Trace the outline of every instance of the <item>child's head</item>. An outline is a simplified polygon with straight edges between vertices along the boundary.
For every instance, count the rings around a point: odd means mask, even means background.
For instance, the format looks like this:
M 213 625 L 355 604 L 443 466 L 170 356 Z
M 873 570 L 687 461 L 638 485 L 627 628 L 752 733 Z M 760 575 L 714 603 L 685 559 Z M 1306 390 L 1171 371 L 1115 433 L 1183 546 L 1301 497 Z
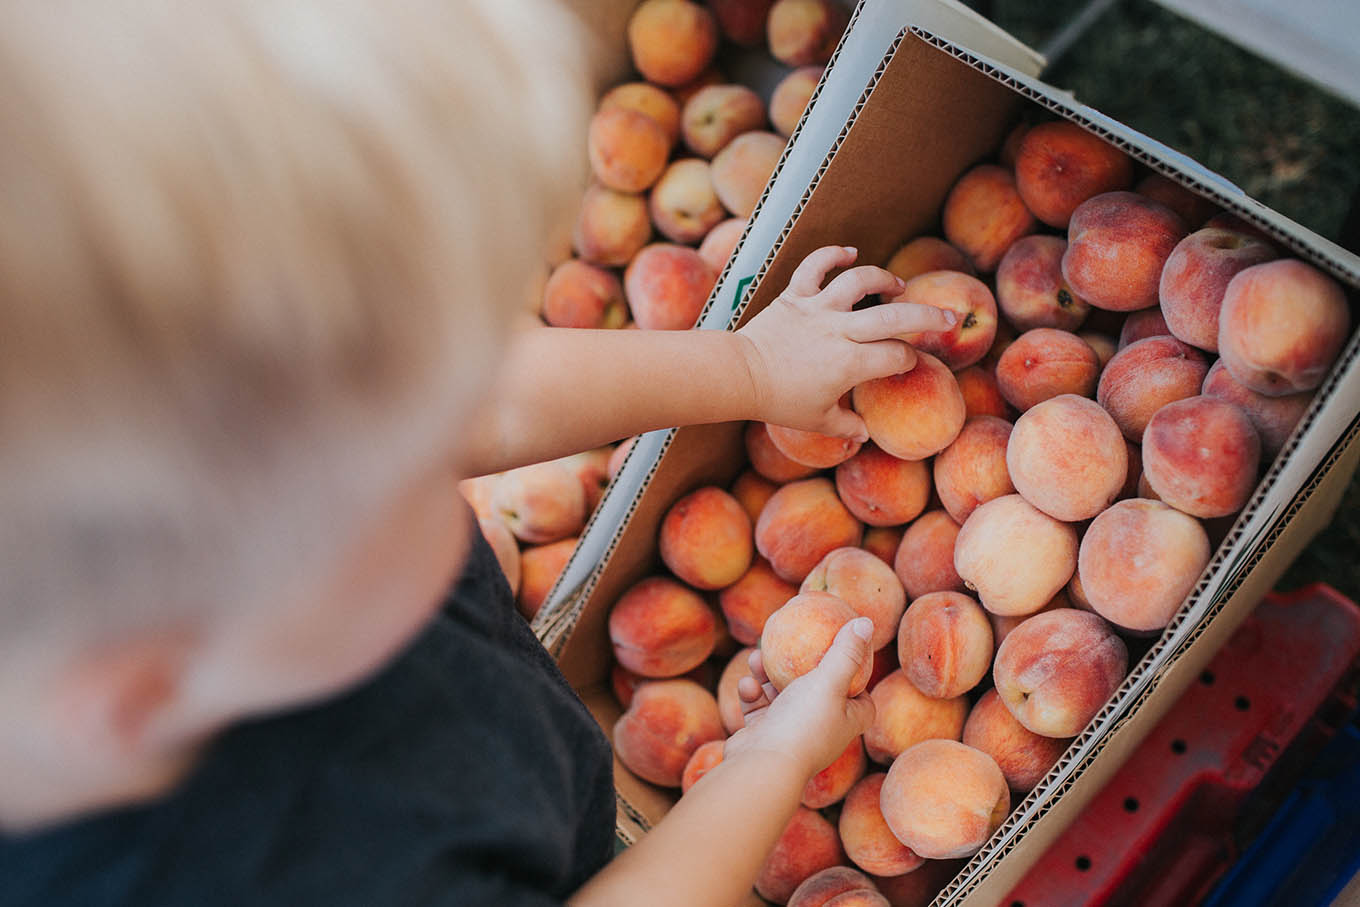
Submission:
M 0 827 L 46 816 L 45 786 L 85 792 L 76 809 L 150 793 L 175 775 L 189 741 L 235 717 L 333 691 L 369 672 L 424 620 L 460 559 L 464 531 L 453 502 L 460 430 L 490 378 L 510 311 L 520 304 L 546 234 L 576 182 L 584 82 L 569 21 L 526 0 L 239 0 L 219 3 L 131 0 L 93 4 L 18 0 L 0 6 L 0 364 Z

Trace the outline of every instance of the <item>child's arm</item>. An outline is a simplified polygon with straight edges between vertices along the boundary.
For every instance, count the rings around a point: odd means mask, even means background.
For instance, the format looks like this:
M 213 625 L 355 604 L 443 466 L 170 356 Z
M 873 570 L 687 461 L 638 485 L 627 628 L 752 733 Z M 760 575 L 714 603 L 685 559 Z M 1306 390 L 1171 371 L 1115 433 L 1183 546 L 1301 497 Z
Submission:
M 896 293 L 903 284 L 891 274 L 874 266 L 851 268 L 821 288 L 828 271 L 854 262 L 854 249 L 827 246 L 811 254 L 797 269 L 784 293 L 739 332 L 530 329 L 516 333 L 486 405 L 474 427 L 462 473 L 477 476 L 584 450 L 653 429 L 693 424 L 752 419 L 864 440 L 864 422 L 840 402 L 846 391 L 862 381 L 909 370 L 916 354 L 897 337 L 916 331 L 949 329 L 949 316 L 932 307 L 897 302 L 852 312 L 851 306 L 870 293 Z
M 777 695 L 767 681 L 757 653 L 752 656 L 753 680 L 744 678 L 739 688 L 748 724 L 727 741 L 722 761 L 702 777 L 643 839 L 610 863 L 572 898 L 571 904 L 727 905 L 737 903 L 747 895 L 764 861 L 796 809 L 807 780 L 841 754 L 849 741 L 872 723 L 875 708 L 866 693 L 850 700 L 845 694 L 858 667 L 871 656 L 868 641 L 872 626 L 866 618 L 847 622 L 819 666 Z

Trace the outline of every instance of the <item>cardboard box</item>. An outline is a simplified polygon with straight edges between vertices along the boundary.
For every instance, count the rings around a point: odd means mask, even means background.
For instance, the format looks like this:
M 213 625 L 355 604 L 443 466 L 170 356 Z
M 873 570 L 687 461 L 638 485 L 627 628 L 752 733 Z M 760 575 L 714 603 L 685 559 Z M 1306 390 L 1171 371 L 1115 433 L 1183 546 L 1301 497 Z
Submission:
M 1324 269 L 1346 285 L 1353 305 L 1360 287 L 1360 259 L 1249 199 L 1241 190 L 1174 151 L 1111 120 L 1013 68 L 976 55 L 919 28 L 901 30 L 865 82 L 851 114 L 837 131 L 811 181 L 778 170 L 765 198 L 798 188 L 799 200 L 758 268 L 733 272 L 747 257 L 729 267 L 710 301 L 710 313 L 724 304 L 725 293 L 737 303 L 725 326 L 733 330 L 776 297 L 803 256 L 827 243 L 858 245 L 864 261 L 883 261 L 907 238 L 936 230 L 941 202 L 957 177 L 972 165 L 993 155 L 1020 112 L 1038 106 L 1107 138 L 1141 162 L 1262 227 L 1287 251 Z M 936 903 L 996 904 L 1117 768 L 1312 536 L 1327 522 L 1360 458 L 1360 341 L 1353 335 L 1293 438 L 1270 469 L 1178 615 L 1048 777 L 1015 808 L 1004 825 L 946 888 Z M 660 451 L 611 532 L 601 560 L 578 586 L 559 588 L 564 600 L 541 636 L 607 732 L 620 712 L 607 685 L 611 656 L 605 621 L 613 603 L 630 585 L 660 568 L 655 546 L 658 527 L 669 504 L 698 485 L 729 483 L 743 465 L 742 425 L 729 423 L 657 433 Z M 674 802 L 675 794 L 644 783 L 616 763 L 620 838 L 630 842 L 658 820 Z

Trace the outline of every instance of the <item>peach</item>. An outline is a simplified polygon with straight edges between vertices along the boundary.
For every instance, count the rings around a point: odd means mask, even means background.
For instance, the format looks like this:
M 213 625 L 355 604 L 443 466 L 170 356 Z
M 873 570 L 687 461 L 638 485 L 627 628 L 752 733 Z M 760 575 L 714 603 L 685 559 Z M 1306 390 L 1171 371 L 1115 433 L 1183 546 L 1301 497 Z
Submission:
M 907 372 L 861 383 L 852 392 L 853 406 L 865 422 L 870 439 L 883 451 L 902 460 L 922 460 L 942 450 L 954 441 L 965 423 L 966 411 L 959 385 L 948 367 L 929 353 L 919 352 L 916 366 Z
M 786 904 L 800 885 L 810 877 L 821 871 L 843 863 L 843 853 L 835 827 L 817 812 L 800 806 L 783 831 L 763 864 L 755 882 L 755 889 L 760 896 L 778 904 Z
M 610 455 L 607 466 L 607 473 L 608 477 L 611 481 L 618 473 L 636 441 L 637 437 L 631 437 L 618 444 Z
M 735 582 L 719 592 L 719 603 L 732 637 L 744 645 L 756 645 L 768 617 L 798 593 L 798 587 L 778 577 L 768 562 L 764 558 L 757 556 L 745 574 Z
M 838 829 L 846 855 L 858 867 L 874 875 L 894 876 L 913 871 L 921 866 L 924 860 L 895 837 L 884 818 L 880 805 L 881 790 L 887 777 L 883 771 L 865 775 L 848 793 L 839 818 Z
M 714 16 L 724 37 L 736 44 L 746 47 L 753 47 L 763 43 L 766 35 L 766 23 L 773 0 L 705 0 L 706 4 Z
M 1010 792 L 1002 772 L 991 757 L 956 740 L 929 739 L 912 747 L 894 761 L 881 788 L 880 803 L 885 821 L 897 839 L 925 859 L 946 859 L 967 856 L 977 851 L 1003 822 L 1010 808 Z
M 1118 341 L 1117 351 L 1121 351 L 1133 343 L 1152 337 L 1172 335 L 1160 308 L 1154 307 L 1130 313 L 1122 325 Z
M 807 878 L 790 896 L 787 907 L 824 907 L 839 896 L 856 891 L 876 892 L 873 882 L 862 873 L 847 866 L 834 866 L 823 870 Z
M 684 105 L 701 89 L 712 85 L 726 84 L 730 82 L 715 63 L 707 67 L 696 77 L 683 85 L 672 88 L 670 93 L 682 110 Z
M 1067 739 L 1041 736 L 1030 731 L 1017 721 L 1001 700 L 996 689 L 986 691 L 973 707 L 963 728 L 962 743 L 990 756 L 1001 770 L 1009 788 L 1019 794 L 1028 794 L 1061 758 L 1071 741 Z
M 699 589 L 717 590 L 737 582 L 749 569 L 753 555 L 752 522 L 739 502 L 731 495 L 717 487 L 705 486 L 683 496 L 672 505 L 663 519 L 659 534 L 659 553 L 664 563 L 678 578 Z
M 1267 396 L 1279 396 L 1313 390 L 1321 384 L 1349 335 L 1350 317 L 1345 295 L 1337 282 L 1314 267 L 1294 259 L 1283 259 L 1247 267 L 1231 279 L 1226 288 L 1220 315 L 1218 342 L 1223 363 L 1241 385 Z
M 1076 522 L 1092 518 L 1117 499 L 1126 482 L 1128 470 L 1127 446 L 1116 422 L 1097 402 L 1073 395 L 1061 395 L 1033 406 L 1017 420 L 1006 452 L 1006 462 L 1017 492 L 1029 503 L 1055 520 Z
M 862 889 L 857 889 L 839 895 L 826 902 L 827 907 L 891 907 L 891 902 L 883 895 L 876 890 Z
M 791 136 L 802 116 L 822 76 L 823 68 L 820 64 L 796 68 L 781 80 L 775 88 L 770 100 L 769 113 L 771 122 L 779 134 L 787 138 Z
M 1015 164 L 1021 144 L 1025 136 L 1034 124 L 1026 121 L 1022 121 L 1015 124 L 1007 134 L 998 153 L 998 163 L 1014 171 Z
M 720 84 L 703 87 L 687 100 L 682 113 L 681 128 L 685 143 L 693 152 L 704 158 L 712 158 L 738 136 L 745 133 L 762 129 L 766 123 L 766 112 L 764 103 L 754 91 L 744 85 Z
M 1034 615 L 1010 633 L 998 652 L 993 670 L 995 688 L 1009 711 L 1027 729 L 1042 736 L 1062 738 L 1075 736 L 1093 719 L 1125 678 L 1128 654 L 1126 646 L 1100 615 L 1073 609 L 1060 609 Z
M 1016 331 L 1003 319 L 998 321 L 996 337 L 991 348 L 978 365 L 995 377 L 996 368 L 1001 357 L 1017 338 Z
M 541 314 L 545 322 L 552 326 L 596 329 L 620 327 L 627 319 L 628 313 L 621 283 L 613 273 L 577 259 L 570 259 L 554 269 L 544 287 Z
M 478 517 L 478 523 L 482 534 L 489 544 L 506 579 L 512 595 L 516 594 L 520 582 L 521 566 L 521 557 L 519 547 L 514 535 L 501 519 L 494 517 L 486 518 Z
M 1013 326 L 1022 331 L 1042 327 L 1073 331 L 1085 320 L 1090 308 L 1068 285 L 1062 275 L 1061 260 L 1067 245 L 1064 238 L 1044 235 L 1030 235 L 1017 240 L 1002 257 L 996 273 L 996 300 L 1001 310 Z
M 1094 196 L 1129 187 L 1133 177 L 1132 161 L 1123 151 L 1074 123 L 1055 121 L 1034 126 L 1026 133 L 1017 150 L 1015 165 L 1016 183 L 1021 198 L 1038 219 L 1051 227 L 1066 228 L 1077 207 Z
M 995 338 L 997 319 L 997 307 L 991 291 L 977 278 L 956 271 L 940 270 L 923 273 L 910 279 L 901 293 L 891 300 L 931 306 L 955 313 L 955 323 L 948 331 L 920 332 L 903 335 L 902 339 L 917 349 L 937 357 L 951 370 L 956 371 L 976 363 L 987 353 Z
M 790 483 L 780 488 L 771 498 L 757 521 L 755 532 L 756 549 L 770 562 L 775 573 L 785 581 L 801 583 L 823 557 L 833 549 L 858 545 L 863 527 L 840 501 L 830 480 L 823 478 L 813 478 Z
M 1142 465 L 1141 448 L 1137 445 L 1126 440 L 1126 446 L 1128 465 L 1128 470 L 1124 485 L 1119 494 L 1119 499 L 1138 497 L 1138 483 L 1142 473 Z
M 621 707 L 626 710 L 631 704 L 636 689 L 644 684 L 656 682 L 656 678 L 643 677 L 628 670 L 615 662 L 611 669 L 610 677 L 612 690 Z M 712 686 L 712 674 L 707 663 L 704 663 L 681 676 L 697 683 L 706 689 Z
M 928 860 L 918 869 L 900 876 L 888 877 L 873 877 L 873 881 L 891 907 L 928 907 L 965 865 L 965 860 Z
M 767 428 L 771 441 L 780 452 L 793 461 L 819 469 L 837 466 L 854 456 L 860 448 L 860 442 L 809 431 L 768 424 Z
M 818 470 L 791 460 L 777 449 L 770 438 L 766 424 L 758 421 L 748 422 L 744 435 L 744 443 L 748 459 L 753 469 L 760 475 L 778 484 L 782 484 L 814 475 Z
M 1159 409 L 1147 426 L 1142 449 L 1144 474 L 1159 498 L 1179 510 L 1200 518 L 1228 516 L 1244 507 L 1255 486 L 1260 456 L 1260 441 L 1256 431 L 1241 409 L 1234 405 L 1214 397 L 1200 395 L 1173 402 Z
M 630 308 L 639 328 L 653 330 L 681 330 L 693 328 L 716 281 L 716 275 L 694 249 L 685 246 L 663 243 L 655 243 L 644 248 L 635 256 L 625 272 L 625 289 Z
M 1007 467 L 1007 445 L 1012 432 L 1011 422 L 992 416 L 978 416 L 968 421 L 953 443 L 935 458 L 933 467 L 934 483 L 941 502 L 955 522 L 962 524 L 977 506 L 989 500 L 1016 492 Z
M 1267 396 L 1256 392 L 1238 382 L 1219 359 L 1206 373 L 1201 393 L 1238 405 L 1260 436 L 1263 462 L 1268 463 L 1277 456 L 1310 405 L 1314 395 L 1311 391 L 1281 396 Z
M 680 787 L 685 767 L 693 753 L 706 742 L 722 740 L 724 736 L 716 702 L 710 693 L 692 680 L 681 678 L 651 682 L 637 686 L 631 705 L 613 726 L 613 744 L 616 755 L 629 770 L 645 780 L 662 786 Z
M 587 513 L 593 512 L 600 500 L 611 478 L 609 463 L 613 453 L 613 448 L 606 446 L 560 458 L 559 462 L 566 466 L 581 481 L 586 500 Z
M 1033 614 L 1014 616 L 1000 616 L 987 611 L 987 615 L 992 632 L 993 640 L 993 657 L 1007 635 Z M 1074 607 L 1065 589 L 1056 595 L 1051 600 L 1034 613 L 1042 613 L 1060 608 Z M 1085 610 L 1091 610 L 1088 606 Z
M 1070 579 L 1075 569 L 1078 547 L 1077 533 L 1074 528 L 1047 515 L 1017 494 L 1000 497 L 980 505 L 960 530 L 954 551 L 955 567 L 969 589 L 976 591 L 983 606 L 993 613 L 1003 616 L 1016 616 L 1035 612 L 1053 597 Z
M 1073 608 L 1090 611 L 1094 610 L 1086 596 L 1080 578 L 1079 570 L 1073 576 L 1066 589 L 1067 596 Z
M 719 39 L 717 22 L 707 8 L 685 0 L 644 0 L 634 12 L 627 25 L 627 41 L 635 67 L 649 82 L 668 87 L 681 86 L 698 77 L 712 61 L 716 53 Z
M 1218 209 L 1213 202 L 1200 196 L 1189 189 L 1158 173 L 1150 173 L 1135 186 L 1134 191 L 1164 205 L 1174 211 L 1189 228 L 1203 224 L 1213 216 Z
M 836 490 L 841 500 L 854 516 L 870 526 L 883 527 L 899 525 L 915 519 L 924 509 L 930 497 L 930 477 L 926 464 L 919 460 L 903 460 L 886 453 L 871 443 L 862 447 L 854 456 L 837 466 L 835 474 Z
M 738 685 L 742 677 L 751 676 L 749 657 L 755 649 L 747 646 L 733 655 L 720 676 L 717 687 L 716 697 L 721 721 L 728 734 L 734 734 L 744 726 L 744 714 L 738 691 Z
M 941 239 L 929 236 L 920 236 L 904 244 L 883 267 L 904 281 L 909 281 L 920 275 L 933 271 L 956 271 L 971 276 L 976 273 L 965 255 L 955 247 Z
M 1257 225 L 1238 215 L 1224 211 L 1221 211 L 1204 222 L 1203 226 L 1207 228 L 1224 229 L 1249 235 L 1267 242 L 1273 242 L 1272 237 L 1263 229 Z
M 767 22 L 767 36 L 770 53 L 779 61 L 791 67 L 825 64 L 829 61 L 848 22 L 848 17 L 844 9 L 834 0 L 778 0 L 770 10 Z
M 670 164 L 652 189 L 649 200 L 649 209 L 653 222 L 661 233 L 673 242 L 685 244 L 698 243 L 715 226 L 727 217 L 714 191 L 707 161 L 696 158 L 683 158 Z
M 588 133 L 588 150 L 592 171 L 601 184 L 621 192 L 641 192 L 651 186 L 665 169 L 670 150 L 670 142 L 663 126 L 651 117 L 632 109 L 614 107 L 598 111 L 591 120 Z
M 1100 370 L 1104 369 L 1118 350 L 1116 342 L 1107 336 L 1093 332 L 1082 332 L 1077 336 L 1087 343 L 1096 352 Z
M 1146 338 L 1120 350 L 1102 373 L 1097 389 L 1097 400 L 1112 416 L 1126 438 L 1140 444 L 1147 426 L 1154 413 L 1170 402 L 1197 395 L 1206 376 L 1208 366 L 1202 353 L 1186 343 L 1168 335 Z
M 1236 274 L 1247 268 L 1277 258 L 1277 253 L 1269 243 L 1248 234 L 1206 227 L 1186 236 L 1175 248 L 1164 266 L 1159 285 L 1161 307 L 1169 332 L 1183 341 L 1206 351 L 1217 352 L 1220 312 L 1227 285 Z
M 905 530 L 903 526 L 891 526 L 889 527 L 872 527 L 866 528 L 861 544 L 861 548 L 878 558 L 891 567 Z
M 841 627 L 858 616 L 849 605 L 835 596 L 824 592 L 801 592 L 768 618 L 763 629 L 759 644 L 764 668 L 771 683 L 779 690 L 817 666 L 830 647 Z M 867 659 L 851 680 L 849 695 L 854 696 L 865 690 L 872 665 Z
M 991 664 L 994 647 L 992 630 L 985 611 L 971 597 L 955 592 L 938 592 L 914 600 L 901 619 L 897 641 L 899 661 L 903 672 L 915 687 L 924 695 L 939 699 L 950 699 L 967 693 L 985 677 Z
M 710 740 L 697 748 L 687 762 L 682 772 L 680 787 L 683 793 L 687 793 L 692 786 L 710 770 L 721 762 L 724 754 L 724 740 Z
M 1080 338 L 1069 332 L 1048 328 L 1036 328 L 1024 333 L 1005 350 L 997 364 L 996 377 L 1001 394 L 1010 404 L 1022 412 L 1043 401 L 1064 394 L 1090 397 L 1095 393 L 1100 373 L 1099 359 L 1094 350 Z
M 906 605 L 906 595 L 902 585 L 891 567 L 872 554 L 859 548 L 847 547 L 830 551 L 806 577 L 798 591 L 802 593 L 813 591 L 830 593 L 847 604 L 859 615 L 870 619 L 875 627 L 869 642 L 871 651 L 876 651 L 892 642 Z
M 873 664 L 867 689 L 871 691 L 879 682 L 900 668 L 896 652 L 896 645 L 889 644 L 873 653 Z
M 520 553 L 521 575 L 516 601 L 517 607 L 527 620 L 532 620 L 542 606 L 574 552 L 579 539 L 574 536 L 559 541 L 542 545 L 525 547 Z
M 746 512 L 753 527 L 761 511 L 779 486 L 753 470 L 747 469 L 737 476 L 730 488 L 730 492 Z
M 1072 289 L 1093 306 L 1112 311 L 1132 311 L 1157 305 L 1162 267 L 1186 232 L 1180 218 L 1169 208 L 1131 192 L 1107 192 L 1084 201 L 1072 214 L 1068 232 L 1068 247 L 1062 259 L 1063 275 Z
M 806 785 L 801 798 L 802 805 L 811 809 L 820 809 L 841 801 L 855 784 L 865 774 L 867 763 L 861 739 L 856 736 L 838 758 L 811 778 Z
M 629 588 L 615 604 L 608 618 L 609 635 L 617 661 L 629 670 L 646 677 L 663 678 L 683 674 L 702 663 L 713 651 L 717 636 L 717 622 L 714 612 L 696 592 L 667 577 L 650 577 Z
M 954 566 L 954 552 L 960 527 L 945 510 L 935 510 L 924 514 L 907 527 L 894 559 L 894 571 L 902 582 L 910 601 L 936 591 L 963 591 L 965 587 Z
M 995 375 L 980 366 L 976 365 L 962 370 L 955 375 L 965 402 L 966 419 L 970 420 L 984 415 L 1005 419 L 1009 417 L 1009 407 L 1001 393 Z
M 625 266 L 647 243 L 653 232 L 646 199 L 640 195 L 619 192 L 596 183 L 587 189 L 580 208 L 573 238 L 573 246 L 584 261 L 601 266 Z
M 512 469 L 502 474 L 494 489 L 492 504 L 494 511 L 521 541 L 532 544 L 552 542 L 577 534 L 583 528 L 586 516 L 586 498 L 581 482 L 573 472 L 559 461 L 550 461 Z
M 942 227 L 945 239 L 964 253 L 977 271 L 987 273 L 995 270 L 1002 257 L 1015 241 L 1035 231 L 1037 222 L 1017 191 L 1015 178 L 1010 171 L 996 165 L 982 164 L 968 171 L 955 183 L 945 200 L 942 215 Z
M 968 700 L 963 696 L 942 699 L 929 697 L 915 687 L 903 670 L 898 669 L 879 682 L 870 693 L 876 711 L 873 723 L 864 734 L 864 744 L 870 759 L 880 763 L 891 763 L 900 753 L 923 740 L 935 738 L 959 739 L 968 710 Z
M 1187 597 L 1212 555 L 1208 537 L 1197 520 L 1156 500 L 1132 499 L 1119 502 L 1094 519 L 1083 538 L 1078 561 L 1083 591 L 1095 612 L 1119 627 L 1136 632 L 1156 631 L 1165 627 Z
M 663 128 L 672 146 L 679 138 L 681 113 L 680 108 L 672 96 L 657 86 L 644 82 L 631 82 L 616 86 L 603 96 L 598 109 L 622 108 L 634 110 L 655 119 Z
M 743 218 L 750 217 L 784 150 L 786 140 L 777 134 L 763 131 L 749 131 L 733 139 L 713 157 L 711 172 L 715 190 L 724 207 L 734 215 Z
M 745 229 L 746 221 L 740 218 L 730 218 L 715 225 L 703 239 L 698 248 L 699 255 L 716 275 L 721 273 L 732 255 Z

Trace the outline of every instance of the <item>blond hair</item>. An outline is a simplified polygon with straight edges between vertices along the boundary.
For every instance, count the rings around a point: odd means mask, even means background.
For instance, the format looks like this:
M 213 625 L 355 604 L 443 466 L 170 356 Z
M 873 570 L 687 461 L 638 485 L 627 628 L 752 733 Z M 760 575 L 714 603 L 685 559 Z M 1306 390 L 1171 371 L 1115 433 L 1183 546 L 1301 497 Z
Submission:
M 9 642 L 46 627 L 108 628 L 194 609 L 264 605 L 301 576 L 326 570 L 378 505 L 405 480 L 449 452 L 492 366 L 507 312 L 519 306 L 548 227 L 579 183 L 585 79 L 573 23 L 555 8 L 526 0 L 122 0 L 89 4 L 58 0 L 13 0 L 0 7 L 0 388 L 0 635 Z

